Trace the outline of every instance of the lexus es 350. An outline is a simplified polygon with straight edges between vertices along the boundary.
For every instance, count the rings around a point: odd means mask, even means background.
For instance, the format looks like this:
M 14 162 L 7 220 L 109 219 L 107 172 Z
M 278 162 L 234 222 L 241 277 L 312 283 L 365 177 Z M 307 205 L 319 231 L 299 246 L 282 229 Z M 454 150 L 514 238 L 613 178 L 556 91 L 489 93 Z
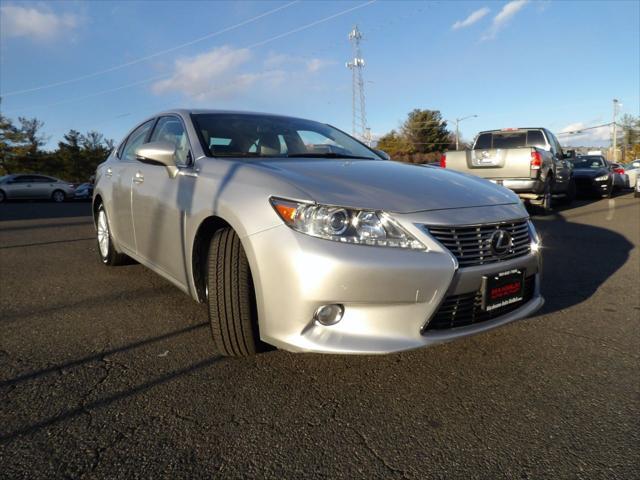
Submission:
M 93 206 L 100 256 L 104 265 L 117 265 L 129 256 L 166 278 L 197 301 L 207 303 L 214 342 L 221 353 L 234 356 L 252 355 L 268 344 L 287 350 L 333 353 L 386 353 L 431 345 L 482 332 L 532 314 L 544 303 L 540 293 L 541 262 L 540 241 L 519 198 L 513 192 L 482 179 L 449 170 L 397 163 L 328 124 L 276 115 L 206 110 L 177 110 L 159 114 L 138 124 L 97 170 Z

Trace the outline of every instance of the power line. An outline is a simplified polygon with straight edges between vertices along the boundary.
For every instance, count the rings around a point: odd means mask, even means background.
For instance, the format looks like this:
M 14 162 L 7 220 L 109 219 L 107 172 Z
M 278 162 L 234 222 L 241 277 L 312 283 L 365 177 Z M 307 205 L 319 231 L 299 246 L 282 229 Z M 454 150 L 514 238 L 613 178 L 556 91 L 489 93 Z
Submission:
M 585 131 L 593 130 L 596 129 L 612 125 L 612 121 L 608 123 L 579 129 L 563 132 L 556 133 L 557 136 L 566 135 L 577 135 L 581 134 Z
M 364 3 L 339 12 L 307 24 L 250 45 L 242 48 L 249 50 L 267 44 L 287 36 L 294 34 L 330 20 L 346 14 L 358 9 L 366 7 L 376 2 L 378 0 L 370 0 Z M 168 73 L 158 76 L 150 77 L 130 84 L 124 85 L 78 98 L 63 100 L 55 104 L 69 103 L 87 98 L 98 96 L 142 84 L 152 82 L 152 81 L 172 76 Z M 42 106 L 37 105 L 27 108 L 42 108 Z
M 105 69 L 70 79 L 21 90 L 0 94 L 0 96 L 7 97 L 38 91 L 78 82 L 84 80 L 122 69 L 151 59 L 195 44 L 203 41 L 223 34 L 249 24 L 278 12 L 300 2 L 300 0 L 295 0 L 286 4 L 226 28 L 206 35 L 182 44 L 142 57 Z

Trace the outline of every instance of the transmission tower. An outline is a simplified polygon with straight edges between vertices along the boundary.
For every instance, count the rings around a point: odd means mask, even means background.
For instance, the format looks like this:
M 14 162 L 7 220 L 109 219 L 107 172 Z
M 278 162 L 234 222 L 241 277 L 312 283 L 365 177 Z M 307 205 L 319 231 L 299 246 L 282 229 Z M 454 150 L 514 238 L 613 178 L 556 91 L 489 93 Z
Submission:
M 360 42 L 363 37 L 356 24 L 348 36 L 349 40 L 352 46 L 353 57 L 352 60 L 346 63 L 346 67 L 352 71 L 352 135 L 358 138 L 368 144 L 370 144 L 370 130 L 367 125 L 364 85 L 362 70 L 365 66 L 365 62 L 361 54 Z

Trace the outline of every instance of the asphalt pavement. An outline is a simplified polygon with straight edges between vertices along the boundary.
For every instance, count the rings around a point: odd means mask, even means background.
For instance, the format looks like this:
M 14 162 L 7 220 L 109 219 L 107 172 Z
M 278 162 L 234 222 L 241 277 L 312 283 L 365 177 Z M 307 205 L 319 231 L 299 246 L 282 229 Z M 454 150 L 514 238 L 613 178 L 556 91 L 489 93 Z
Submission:
M 628 194 L 611 199 L 578 202 L 554 215 L 533 219 L 544 241 L 545 274 L 543 279 L 544 309 L 535 316 L 494 331 L 441 346 L 385 356 L 334 356 L 273 351 L 247 359 L 221 359 L 213 350 L 206 309 L 139 264 L 108 268 L 99 263 L 89 203 L 58 204 L 31 202 L 0 204 L 0 478 L 367 478 L 511 478 L 640 478 L 640 200 Z

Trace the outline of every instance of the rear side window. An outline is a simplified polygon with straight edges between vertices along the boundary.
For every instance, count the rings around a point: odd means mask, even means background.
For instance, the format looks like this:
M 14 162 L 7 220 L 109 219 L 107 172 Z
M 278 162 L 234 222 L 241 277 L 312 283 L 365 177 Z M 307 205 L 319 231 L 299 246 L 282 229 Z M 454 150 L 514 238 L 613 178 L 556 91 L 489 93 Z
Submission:
M 502 132 L 493 134 L 493 149 L 506 149 L 524 147 L 526 146 L 526 132 L 522 131 L 518 131 L 516 132 Z

